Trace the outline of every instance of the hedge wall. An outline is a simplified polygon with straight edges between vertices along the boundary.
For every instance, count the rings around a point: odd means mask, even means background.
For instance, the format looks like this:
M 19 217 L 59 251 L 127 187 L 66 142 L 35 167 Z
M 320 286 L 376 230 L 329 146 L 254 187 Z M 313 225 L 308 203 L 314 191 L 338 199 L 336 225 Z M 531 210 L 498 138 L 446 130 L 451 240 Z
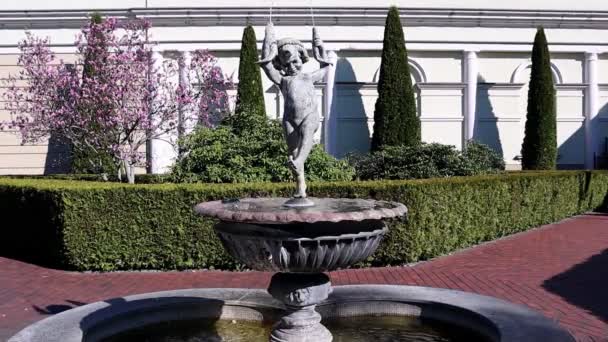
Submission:
M 227 256 L 212 230 L 213 221 L 194 215 L 192 208 L 198 202 L 217 199 L 253 196 L 286 196 L 293 192 L 289 184 L 164 184 L 146 185 L 53 180 L 0 178 L 0 204 L 3 230 L 0 242 L 0 254 L 61 268 L 79 270 L 164 269 L 209 268 L 235 269 L 239 265 Z M 608 173 L 584 171 L 532 172 L 490 176 L 419 180 L 324 183 L 311 184 L 309 188 L 311 196 L 376 198 L 404 202 L 411 212 L 406 220 L 390 221 L 390 234 L 370 261 L 372 265 L 395 265 L 429 258 L 598 208 L 607 204 Z

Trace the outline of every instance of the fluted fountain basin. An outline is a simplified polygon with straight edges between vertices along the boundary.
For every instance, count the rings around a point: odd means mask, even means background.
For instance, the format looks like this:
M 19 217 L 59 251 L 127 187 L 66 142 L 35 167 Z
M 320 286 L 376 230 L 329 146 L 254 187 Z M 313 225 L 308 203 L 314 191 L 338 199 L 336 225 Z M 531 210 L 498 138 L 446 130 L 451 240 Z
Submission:
M 314 207 L 300 208 L 287 208 L 282 205 L 289 199 L 283 198 L 251 198 L 239 200 L 206 202 L 199 204 L 195 210 L 202 215 L 218 218 L 220 222 L 215 226 L 215 230 L 227 251 L 235 258 L 254 270 L 282 272 L 323 272 L 347 267 L 369 257 L 376 249 L 388 230 L 382 219 L 400 216 L 406 213 L 406 207 L 401 204 L 393 202 L 356 199 L 313 198 Z
M 225 248 L 234 258 L 243 262 L 250 268 L 255 270 L 281 272 L 324 272 L 347 267 L 369 257 L 377 248 L 388 229 L 380 220 L 368 220 L 359 222 L 353 222 L 345 221 L 337 223 L 326 222 L 318 223 L 301 223 L 286 225 L 277 225 L 249 224 L 230 222 L 221 222 L 215 226 L 216 232 Z

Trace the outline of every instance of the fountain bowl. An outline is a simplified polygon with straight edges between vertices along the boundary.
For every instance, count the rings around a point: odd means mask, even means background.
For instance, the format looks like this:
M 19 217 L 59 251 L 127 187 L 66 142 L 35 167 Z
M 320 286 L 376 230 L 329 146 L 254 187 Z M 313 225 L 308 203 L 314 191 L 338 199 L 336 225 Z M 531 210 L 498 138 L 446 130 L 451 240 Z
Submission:
M 366 259 L 375 251 L 388 229 L 381 219 L 404 215 L 407 210 L 405 206 L 392 202 L 355 199 L 335 199 L 325 198 L 311 199 L 315 207 L 296 208 L 283 205 L 289 200 L 284 198 L 249 198 L 236 201 L 219 201 L 200 203 L 195 210 L 202 215 L 214 217 L 221 221 L 215 225 L 215 231 L 229 254 L 252 269 L 263 271 L 286 272 L 324 272 L 346 267 Z

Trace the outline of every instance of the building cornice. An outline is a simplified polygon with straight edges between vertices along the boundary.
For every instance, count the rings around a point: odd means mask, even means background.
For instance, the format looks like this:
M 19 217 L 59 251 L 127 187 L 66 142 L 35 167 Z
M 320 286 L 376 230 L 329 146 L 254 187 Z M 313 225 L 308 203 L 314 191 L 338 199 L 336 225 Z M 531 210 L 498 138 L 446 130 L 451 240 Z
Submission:
M 401 16 L 404 26 L 453 27 L 494 27 L 517 28 L 534 28 L 542 25 L 546 28 L 608 29 L 608 11 L 583 11 L 471 9 L 401 8 Z M 100 10 L 101 15 L 125 18 L 149 18 L 155 27 L 214 26 L 224 26 L 263 25 L 268 21 L 269 9 L 262 7 L 230 8 L 207 8 L 137 8 Z M 39 29 L 78 28 L 82 26 L 87 17 L 94 9 L 80 10 L 42 10 L 0 11 L 0 29 Z M 386 18 L 387 8 L 371 7 L 353 7 L 349 8 L 319 7 L 314 9 L 316 26 L 383 26 Z M 312 24 L 309 7 L 280 7 L 273 9 L 273 22 L 277 25 L 298 26 Z

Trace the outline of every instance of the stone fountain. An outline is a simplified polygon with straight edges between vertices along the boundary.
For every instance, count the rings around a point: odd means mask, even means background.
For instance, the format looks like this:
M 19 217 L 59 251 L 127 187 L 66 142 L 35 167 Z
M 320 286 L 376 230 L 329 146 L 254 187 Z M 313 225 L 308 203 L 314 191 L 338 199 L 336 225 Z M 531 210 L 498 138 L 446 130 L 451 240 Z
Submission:
M 333 340 L 330 332 L 320 323 L 321 317 L 315 310 L 315 306 L 328 298 L 331 291 L 330 278 L 322 272 L 348 267 L 369 257 L 375 250 L 388 229 L 381 219 L 406 215 L 406 207 L 399 203 L 358 199 L 334 199 L 328 198 L 310 199 L 315 205 L 302 208 L 292 208 L 284 204 L 290 201 L 284 198 L 251 198 L 235 201 L 219 201 L 200 203 L 195 210 L 202 215 L 216 218 L 220 220 L 215 229 L 224 246 L 231 255 L 254 270 L 279 272 L 272 277 L 268 292 L 286 307 L 286 313 L 272 330 L 271 341 L 324 342 Z
M 313 136 L 320 123 L 314 96 L 314 83 L 324 77 L 327 61 L 321 40 L 313 28 L 313 54 L 322 68 L 309 74 L 301 73 L 301 67 L 308 59 L 307 50 L 294 38 L 275 40 L 272 23 L 266 29 L 261 66 L 272 81 L 279 86 L 285 99 L 283 125 L 289 153 L 287 160 L 297 182 L 297 190 L 292 198 L 246 198 L 201 203 L 194 208 L 201 215 L 218 219 L 215 230 L 228 252 L 252 269 L 275 272 L 267 291 L 247 289 L 191 289 L 142 294 L 112 299 L 75 308 L 48 318 L 27 327 L 11 338 L 9 342 L 229 341 L 261 341 L 269 339 L 274 342 L 332 342 L 332 333 L 321 323 L 321 319 L 345 320 L 363 316 L 362 322 L 373 321 L 372 317 L 394 317 L 401 327 L 412 317 L 457 327 L 447 338 L 433 338 L 425 332 L 421 338 L 396 334 L 382 340 L 518 342 L 534 341 L 573 342 L 573 338 L 554 322 L 529 309 L 494 298 L 453 290 L 408 286 L 365 285 L 332 287 L 329 278 L 324 272 L 347 267 L 365 259 L 373 253 L 389 229 L 382 220 L 407 215 L 406 207 L 400 203 L 360 199 L 308 198 L 303 166 L 313 144 Z M 176 335 L 184 335 L 180 323 L 192 321 L 197 327 L 203 322 L 224 322 L 198 335 L 179 339 L 159 337 L 156 328 L 159 324 L 175 323 Z M 224 323 L 238 321 L 261 322 L 275 322 L 269 337 L 237 336 L 237 327 Z M 358 325 L 354 330 L 358 337 L 341 341 L 376 341 L 378 332 L 384 333 L 386 327 L 381 325 L 364 331 Z M 466 330 L 466 337 L 453 339 L 462 329 Z M 146 337 L 134 340 L 134 335 Z
M 324 79 L 328 64 L 322 42 L 317 31 L 313 29 L 313 55 L 322 67 L 318 70 L 308 74 L 301 72 L 302 66 L 309 58 L 303 43 L 291 38 L 276 40 L 272 23 L 267 24 L 260 64 L 268 78 L 279 87 L 285 99 L 283 121 L 284 133 L 288 147 L 288 163 L 297 182 L 297 191 L 291 199 L 281 198 L 252 198 L 240 200 L 216 201 L 199 204 L 195 209 L 199 214 L 221 220 L 214 228 L 224 246 L 232 256 L 254 270 L 279 272 L 272 277 L 268 292 L 286 306 L 287 312 L 274 327 L 271 336 L 272 342 L 327 342 L 332 340 L 332 334 L 320 323 L 321 315 L 315 311 L 315 306 L 328 298 L 331 291 L 330 278 L 322 272 L 348 267 L 369 257 L 376 249 L 388 229 L 381 219 L 398 217 L 406 214 L 406 207 L 399 203 L 358 199 L 337 199 L 327 198 L 311 199 L 307 198 L 304 165 L 313 145 L 313 137 L 319 126 L 319 118 L 313 84 Z

